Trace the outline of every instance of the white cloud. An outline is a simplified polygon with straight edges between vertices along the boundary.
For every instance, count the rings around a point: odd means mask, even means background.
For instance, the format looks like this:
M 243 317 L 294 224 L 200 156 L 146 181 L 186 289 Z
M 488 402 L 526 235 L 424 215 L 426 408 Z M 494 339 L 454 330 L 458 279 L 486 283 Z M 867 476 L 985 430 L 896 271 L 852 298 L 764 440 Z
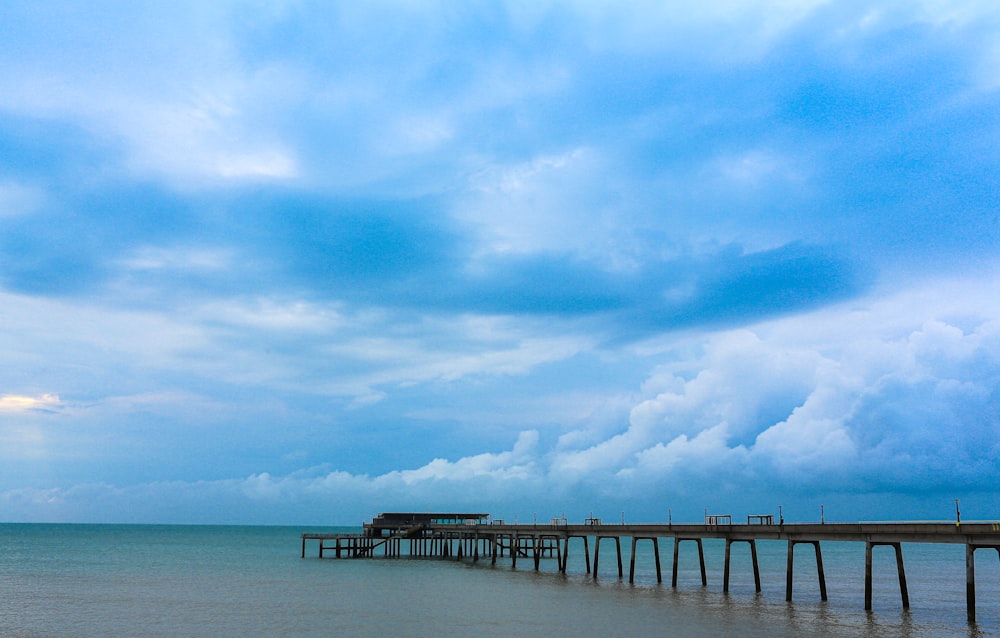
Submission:
M 16 395 L 10 394 L 0 396 L 0 412 L 20 412 L 32 410 L 37 410 L 52 409 L 60 406 L 62 403 L 58 395 L 49 393 L 35 396 Z
M 625 178 L 609 148 L 578 146 L 555 153 L 540 154 L 527 160 L 507 163 L 494 162 L 470 176 L 467 190 L 453 204 L 451 214 L 469 227 L 474 238 L 474 257 L 488 257 L 496 255 L 567 255 L 601 265 L 609 271 L 627 271 L 635 269 L 637 254 L 650 239 L 643 234 L 651 229 L 655 233 L 670 225 L 671 211 L 636 203 L 658 188 L 657 184 Z M 475 269 L 478 263 L 473 259 L 468 268 Z M 657 249 L 662 252 L 666 248 L 658 244 Z
M 44 203 L 46 198 L 43 192 L 30 186 L 9 181 L 0 181 L 0 218 L 26 215 L 36 212 Z
M 788 158 L 770 149 L 751 149 L 744 152 L 718 157 L 712 163 L 723 181 L 744 188 L 754 190 L 777 184 L 785 187 L 796 185 L 806 179 L 803 170 L 806 164 L 801 158 Z
M 199 184 L 230 180 L 289 179 L 299 175 L 297 155 L 263 119 L 261 102 L 270 103 L 294 89 L 297 76 L 284 70 L 243 64 L 224 22 L 228 9 L 203 10 L 181 7 L 164 12 L 150 6 L 133 12 L 95 5 L 64 17 L 73 24 L 47 20 L 43 27 L 25 10 L 22 38 L 28 42 L 21 48 L 16 64 L 0 65 L 0 109 L 28 117 L 69 122 L 86 130 L 105 143 L 119 144 L 126 150 L 125 166 L 102 165 L 102 170 L 130 170 L 165 178 L 178 185 Z M 67 39 L 63 48 L 43 45 L 54 37 Z M 31 29 L 44 29 L 44 36 Z
M 460 459 L 454 462 L 450 462 L 444 459 L 435 459 L 423 467 L 413 470 L 399 471 L 398 476 L 404 484 L 409 485 L 426 481 L 439 481 L 458 482 L 480 477 L 487 477 L 498 480 L 531 478 L 538 473 L 534 467 L 538 453 L 538 433 L 534 431 L 521 432 L 511 451 L 496 454 L 486 453 Z
M 598 50 L 614 49 L 645 53 L 671 51 L 688 56 L 695 49 L 700 63 L 735 64 L 755 60 L 766 53 L 777 39 L 784 35 L 822 6 L 828 4 L 828 0 L 770 0 L 763 2 L 751 0 L 722 0 L 710 2 L 647 3 L 632 10 L 623 10 L 620 3 L 590 3 L 579 11 L 582 22 L 586 25 L 585 40 L 589 47 Z
M 224 270 L 233 266 L 233 256 L 231 251 L 220 249 L 204 249 L 184 247 L 169 248 L 149 246 L 135 248 L 126 256 L 120 260 L 122 266 L 129 270 L 144 271 L 154 271 L 167 270 L 179 273 L 187 271 L 215 271 Z
M 848 476 L 879 476 L 884 464 L 898 466 L 939 455 L 933 466 L 947 473 L 949 465 L 979 469 L 1000 463 L 1000 432 L 996 417 L 996 393 L 1000 383 L 1000 309 L 996 301 L 968 291 L 994 289 L 995 275 L 982 280 L 943 281 L 873 302 L 865 309 L 843 306 L 713 335 L 704 340 L 698 357 L 660 368 L 642 387 L 651 395 L 633 408 L 627 430 L 583 450 L 561 449 L 552 456 L 553 473 L 571 472 L 577 477 L 617 472 L 631 479 L 665 474 L 700 475 L 704 468 L 726 464 L 730 469 L 779 482 L 836 484 Z M 939 481 L 980 482 L 987 478 L 959 470 L 939 476 Z M 914 478 L 891 478 L 898 489 L 909 489 Z

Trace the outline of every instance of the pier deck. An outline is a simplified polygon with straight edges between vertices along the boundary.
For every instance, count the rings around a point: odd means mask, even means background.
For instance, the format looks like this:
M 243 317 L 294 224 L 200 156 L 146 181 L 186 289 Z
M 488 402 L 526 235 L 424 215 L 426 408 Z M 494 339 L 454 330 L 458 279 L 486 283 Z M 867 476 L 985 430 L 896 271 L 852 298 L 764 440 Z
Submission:
M 966 546 L 967 618 L 976 621 L 975 551 L 988 548 L 1000 552 L 1000 522 L 962 522 L 774 523 L 769 516 L 751 516 L 747 524 L 731 524 L 728 517 L 711 516 L 705 524 L 665 523 L 604 524 L 594 517 L 579 525 L 555 518 L 552 524 L 508 524 L 501 521 L 489 521 L 486 514 L 404 515 L 383 514 L 364 526 L 363 534 L 303 533 L 301 538 L 303 559 L 309 540 L 318 542 L 320 557 L 348 558 L 418 556 L 479 560 L 488 557 L 493 565 L 505 555 L 516 569 L 518 559 L 531 560 L 537 570 L 542 557 L 557 558 L 560 571 L 565 573 L 571 538 L 583 540 L 587 573 L 597 577 L 601 541 L 615 542 L 619 578 L 624 578 L 621 539 L 631 539 L 629 582 L 634 579 L 637 542 L 652 542 L 658 582 L 662 582 L 659 548 L 660 540 L 673 539 L 672 586 L 677 586 L 679 544 L 693 541 L 698 548 L 702 585 L 707 585 L 703 539 L 725 540 L 724 592 L 729 590 L 730 550 L 732 543 L 749 543 L 757 592 L 761 591 L 756 545 L 758 540 L 787 541 L 786 600 L 792 601 L 794 549 L 801 544 L 811 545 L 815 555 L 821 600 L 827 599 L 821 542 L 865 542 L 865 610 L 872 610 L 872 548 L 887 545 L 895 551 L 902 607 L 909 608 L 902 543 L 942 543 Z M 592 569 L 590 547 L 591 538 L 594 546 Z

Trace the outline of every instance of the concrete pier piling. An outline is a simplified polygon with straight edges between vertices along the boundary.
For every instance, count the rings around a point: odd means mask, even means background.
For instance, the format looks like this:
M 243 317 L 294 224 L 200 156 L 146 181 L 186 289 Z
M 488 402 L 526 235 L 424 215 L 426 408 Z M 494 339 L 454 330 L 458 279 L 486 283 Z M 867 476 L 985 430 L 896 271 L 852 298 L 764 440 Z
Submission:
M 748 543 L 750 547 L 752 563 L 756 592 L 758 593 L 762 592 L 761 585 L 759 567 L 756 548 L 756 543 L 755 539 L 739 539 L 727 538 L 725 548 L 724 569 L 723 592 L 727 594 L 729 590 L 731 555 L 731 545 L 735 542 L 744 542 Z

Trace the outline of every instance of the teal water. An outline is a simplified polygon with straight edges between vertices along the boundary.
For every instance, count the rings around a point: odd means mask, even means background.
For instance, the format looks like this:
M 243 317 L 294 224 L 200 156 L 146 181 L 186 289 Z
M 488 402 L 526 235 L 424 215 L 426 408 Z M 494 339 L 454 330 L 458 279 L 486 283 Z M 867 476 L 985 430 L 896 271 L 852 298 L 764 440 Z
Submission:
M 875 551 L 874 612 L 863 612 L 864 545 L 859 543 L 825 543 L 822 548 L 830 601 L 820 602 L 813 554 L 809 546 L 796 548 L 794 602 L 784 602 L 786 546 L 781 542 L 759 542 L 763 593 L 755 594 L 747 545 L 734 544 L 730 594 L 722 594 L 723 543 L 706 541 L 708 587 L 701 586 L 694 543 L 681 544 L 678 588 L 670 587 L 672 542 L 660 544 L 664 584 L 657 583 L 651 542 L 637 548 L 635 585 L 628 584 L 629 543 L 623 543 L 625 579 L 618 579 L 614 543 L 602 542 L 599 578 L 586 575 L 581 542 L 571 544 L 568 574 L 558 574 L 554 560 L 543 561 L 537 573 L 530 561 L 520 561 L 515 571 L 505 559 L 496 565 L 426 559 L 317 560 L 315 545 L 310 545 L 306 560 L 299 557 L 302 531 L 332 531 L 336 528 L 0 524 L 0 637 L 85 636 L 552 636 L 634 635 L 775 637 L 808 636 L 1000 636 L 1000 561 L 995 551 L 977 551 L 978 624 L 966 623 L 964 547 L 937 545 L 904 545 L 911 609 L 901 610 L 893 551 Z

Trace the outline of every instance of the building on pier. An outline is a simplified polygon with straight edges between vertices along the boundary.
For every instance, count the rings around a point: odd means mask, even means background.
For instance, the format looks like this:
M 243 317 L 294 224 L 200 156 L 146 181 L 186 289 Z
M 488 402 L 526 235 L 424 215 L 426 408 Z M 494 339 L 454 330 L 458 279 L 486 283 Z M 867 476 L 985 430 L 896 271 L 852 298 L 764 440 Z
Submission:
M 389 512 L 378 514 L 371 522 L 364 524 L 366 535 L 377 537 L 396 534 L 402 530 L 409 530 L 418 526 L 425 529 L 435 526 L 456 525 L 480 525 L 489 523 L 490 515 L 483 513 L 440 513 L 418 512 Z

